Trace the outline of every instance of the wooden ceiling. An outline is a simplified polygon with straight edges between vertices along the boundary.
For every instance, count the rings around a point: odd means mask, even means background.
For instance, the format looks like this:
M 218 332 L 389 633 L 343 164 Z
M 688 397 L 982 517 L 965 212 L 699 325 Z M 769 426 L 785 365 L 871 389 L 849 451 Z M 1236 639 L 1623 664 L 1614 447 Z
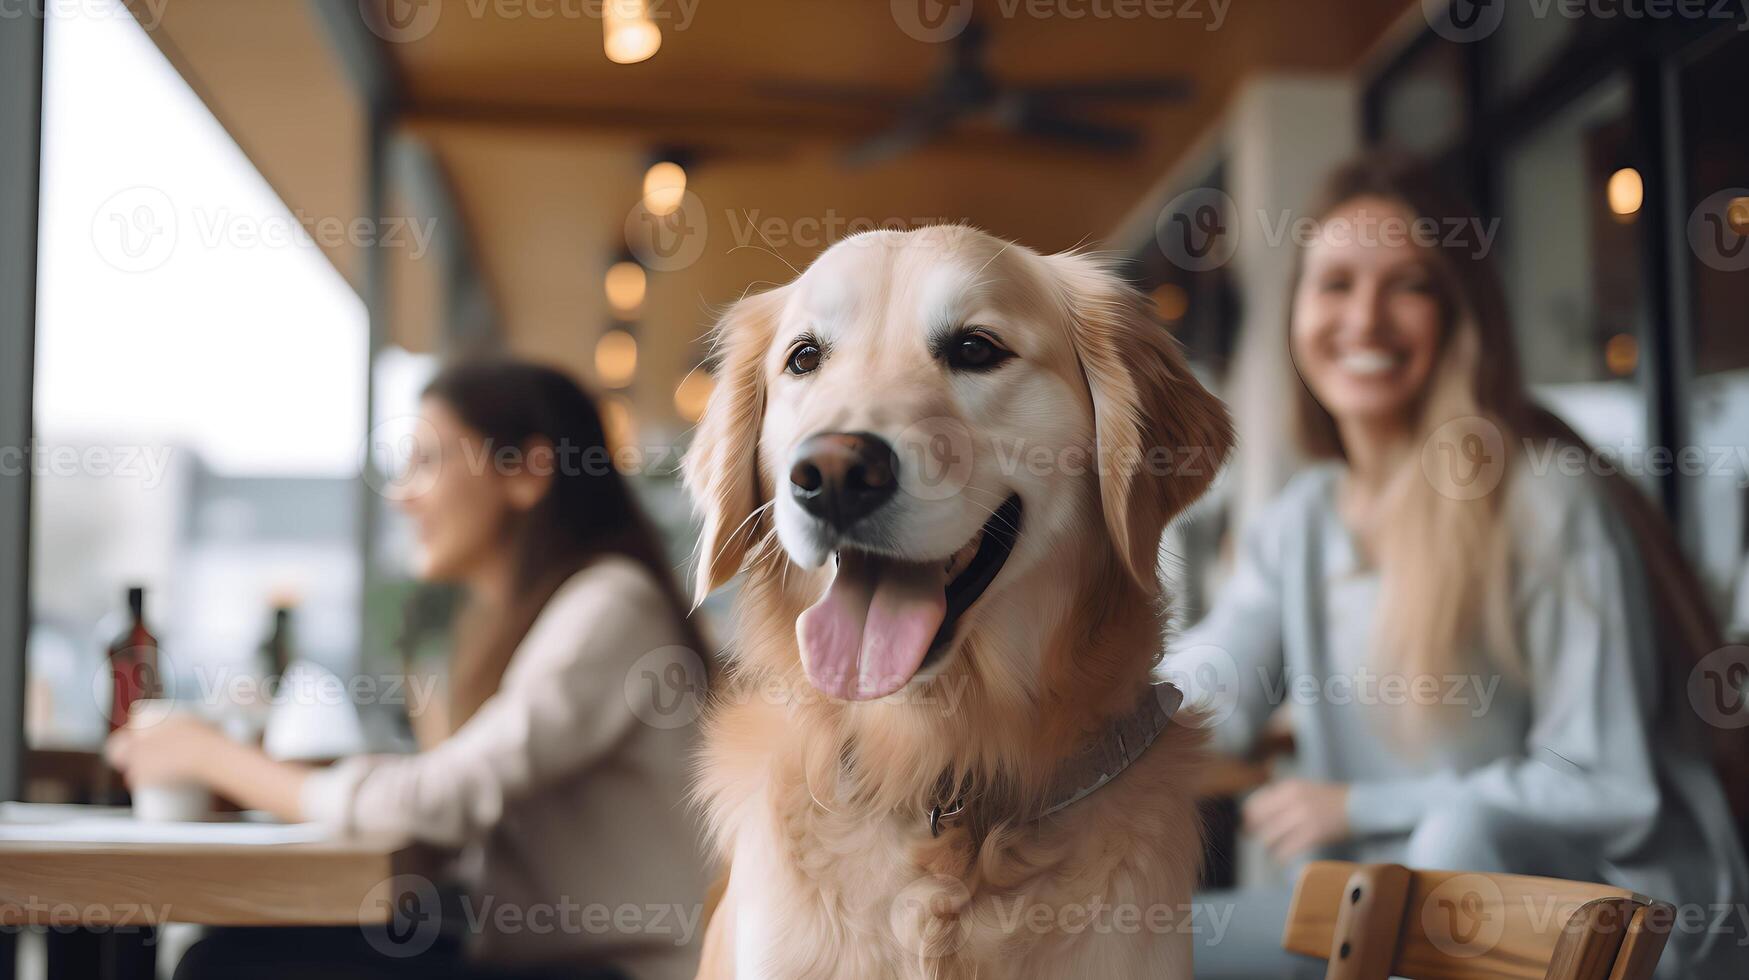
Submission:
M 705 245 L 695 262 L 653 274 L 642 321 L 640 375 L 631 392 L 643 418 L 671 422 L 673 385 L 691 366 L 711 312 L 755 284 L 786 280 L 837 235 L 873 223 L 908 226 L 935 220 L 965 221 L 1046 251 L 1101 241 L 1216 118 L 1244 76 L 1256 72 L 1350 70 L 1414 0 L 975 0 L 975 18 L 989 31 L 988 64 L 1003 82 L 1042 83 L 1124 76 L 1188 75 L 1196 92 L 1184 103 L 1102 108 L 1097 120 L 1135 125 L 1144 136 L 1136 150 L 1117 155 L 1042 145 L 976 125 L 914 153 L 858 170 L 842 165 L 841 151 L 897 118 L 888 105 L 786 99 L 786 81 L 921 91 L 944 62 L 951 45 L 920 40 L 903 28 L 908 2 L 955 4 L 944 0 L 652 0 L 664 43 L 653 59 L 636 65 L 613 65 L 603 54 L 599 0 L 422 0 L 361 0 L 405 93 L 403 126 L 430 145 L 448 176 L 502 321 L 515 349 L 574 367 L 587 378 L 594 339 L 610 321 L 601 276 L 619 249 L 650 153 L 658 146 L 681 145 L 699 154 L 688 181 L 704 217 Z M 221 0 L 179 0 L 160 29 L 211 102 L 221 103 L 242 74 L 278 71 L 275 37 L 245 28 L 241 11 L 280 6 Z M 286 91 L 247 114 L 219 112 L 289 201 L 320 182 L 288 171 L 327 172 L 333 163 L 312 150 L 308 104 Z M 354 123 L 335 111 L 333 151 L 356 152 Z M 228 49 L 194 18 L 208 16 L 227 21 Z M 202 59 L 226 64 L 224 72 L 206 70 Z
M 1040 83 L 1123 76 L 1189 75 L 1196 95 L 1182 104 L 1104 107 L 1098 119 L 1137 125 L 1145 135 L 1137 151 L 1116 156 L 1047 146 L 976 127 L 918 152 L 862 169 L 845 168 L 839 154 L 855 141 L 895 121 L 890 107 L 782 98 L 785 81 L 922 91 L 951 45 L 918 40 L 900 26 L 904 11 L 879 0 L 699 0 L 689 12 L 673 2 L 654 6 L 664 43 L 654 58 L 638 65 L 614 65 L 602 54 L 602 25 L 595 18 L 533 15 L 567 9 L 564 0 L 446 6 L 433 24 L 413 26 L 419 38 L 386 45 L 408 93 L 407 123 L 431 142 L 452 178 L 516 348 L 586 369 L 594 338 L 609 321 L 600 276 L 620 245 L 625 216 L 638 202 L 642 169 L 657 145 L 693 146 L 701 156 L 689 179 L 707 220 L 704 253 L 687 268 L 653 273 L 640 333 L 642 360 L 634 395 L 642 417 L 663 417 L 674 382 L 690 368 L 711 312 L 757 283 L 786 280 L 837 234 L 873 223 L 907 226 L 934 220 L 965 221 L 1047 251 L 1100 241 L 1217 115 L 1244 74 L 1264 69 L 1323 71 L 1350 69 L 1405 7 L 1403 1 L 1195 0 L 1156 5 L 1176 17 L 1095 17 L 1142 4 L 1089 0 L 979 2 L 974 14 L 989 33 L 988 64 L 1001 81 Z

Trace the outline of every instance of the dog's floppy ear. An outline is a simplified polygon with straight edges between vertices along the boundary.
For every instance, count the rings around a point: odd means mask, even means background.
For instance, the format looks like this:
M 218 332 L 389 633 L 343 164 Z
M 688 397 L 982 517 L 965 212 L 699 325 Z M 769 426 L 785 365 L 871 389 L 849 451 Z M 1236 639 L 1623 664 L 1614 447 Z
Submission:
M 757 451 L 765 402 L 765 387 L 761 363 L 782 305 L 782 289 L 742 299 L 721 318 L 713 333 L 713 353 L 718 362 L 715 384 L 682 465 L 683 480 L 703 523 L 696 565 L 695 601 L 699 601 L 738 572 L 752 543 L 762 534 L 763 521 L 754 519 L 762 494 Z
M 1095 260 L 1083 255 L 1058 255 L 1051 259 L 1066 289 L 1074 346 L 1090 391 L 1094 412 L 1103 516 L 1119 556 L 1134 579 L 1150 596 L 1158 591 L 1157 565 L 1159 542 L 1169 520 L 1200 496 L 1213 480 L 1231 448 L 1233 437 L 1228 410 L 1192 374 L 1175 339 L 1152 317 L 1150 301 Z

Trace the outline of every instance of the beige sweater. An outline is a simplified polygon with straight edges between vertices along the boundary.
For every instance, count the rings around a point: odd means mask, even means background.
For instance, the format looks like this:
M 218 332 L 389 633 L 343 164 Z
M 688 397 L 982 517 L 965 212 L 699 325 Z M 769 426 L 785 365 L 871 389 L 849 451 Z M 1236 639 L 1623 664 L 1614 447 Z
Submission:
M 469 887 L 461 918 L 472 954 L 494 963 L 611 962 L 640 980 L 692 978 L 696 969 L 705 878 L 698 829 L 684 801 L 700 702 L 698 654 L 683 647 L 684 635 L 659 585 L 635 562 L 614 556 L 578 572 L 555 593 L 513 655 L 498 691 L 449 740 L 419 755 L 355 757 L 307 779 L 301 801 L 304 816 L 346 833 L 388 833 L 462 850 L 457 873 Z

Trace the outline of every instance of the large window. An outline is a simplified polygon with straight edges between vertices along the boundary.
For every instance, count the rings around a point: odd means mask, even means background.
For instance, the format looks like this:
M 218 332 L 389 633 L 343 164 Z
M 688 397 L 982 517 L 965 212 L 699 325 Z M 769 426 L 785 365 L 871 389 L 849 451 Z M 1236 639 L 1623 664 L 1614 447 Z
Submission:
M 359 630 L 358 463 L 365 436 L 366 310 L 300 224 L 119 2 L 51 6 L 47 23 L 35 408 L 36 433 L 31 589 L 33 621 L 27 667 L 27 743 L 36 747 L 93 747 L 106 731 L 102 655 L 130 585 L 146 588 L 146 614 L 165 650 L 166 681 L 181 695 L 229 667 L 244 668 L 270 624 L 273 603 L 296 605 L 298 653 L 343 671 L 357 659 Z
M 1692 352 L 1693 380 L 1688 399 L 1689 440 L 1705 450 L 1705 462 L 1686 486 L 1692 509 L 1693 538 L 1702 569 L 1732 628 L 1741 637 L 1749 636 L 1749 457 L 1749 353 L 1749 105 L 1741 96 L 1749 87 L 1749 34 L 1738 34 L 1700 47 L 1679 73 L 1685 147 L 1684 205 L 1679 214 L 1683 243 L 1676 251 L 1691 272 Z
M 1621 453 L 1631 473 L 1668 508 L 1720 614 L 1741 639 L 1749 634 L 1749 329 L 1749 103 L 1740 96 L 1749 86 L 1749 24 L 1736 6 L 1622 8 L 1619 16 L 1600 16 L 1591 8 L 1505 4 L 1464 6 L 1491 16 L 1437 24 L 1381 67 L 1365 93 L 1371 141 L 1434 151 L 1458 182 L 1477 190 L 1483 211 L 1501 218 L 1499 251 L 1526 371 L 1540 398 L 1600 447 Z M 1423 115 L 1461 94 L 1461 103 L 1431 120 Z
M 1468 48 L 1430 34 L 1392 70 L 1390 84 L 1377 89 L 1368 109 L 1383 143 L 1430 157 L 1438 157 L 1460 140 L 1469 124 L 1467 90 Z
M 1626 84 L 1618 78 L 1594 90 L 1508 148 L 1503 157 L 1500 197 L 1503 273 L 1526 376 L 1541 398 L 1596 444 L 1618 449 L 1644 446 L 1647 434 L 1644 398 L 1634 379 L 1639 363 L 1640 248 L 1637 224 L 1643 203 L 1643 187 L 1629 139 L 1629 97 Z

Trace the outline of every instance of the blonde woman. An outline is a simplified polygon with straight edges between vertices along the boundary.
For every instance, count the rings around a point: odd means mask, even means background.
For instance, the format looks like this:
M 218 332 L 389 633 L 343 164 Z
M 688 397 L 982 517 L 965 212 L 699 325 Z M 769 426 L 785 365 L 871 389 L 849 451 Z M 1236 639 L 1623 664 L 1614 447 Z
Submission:
M 1712 927 L 1716 911 L 1741 907 L 1749 888 L 1739 830 L 1718 773 L 1741 774 L 1741 743 L 1704 724 L 1686 698 L 1686 671 L 1720 643 L 1701 596 L 1655 511 L 1623 478 L 1547 464 L 1550 445 L 1596 457 L 1571 430 L 1530 401 L 1519 375 L 1505 305 L 1482 240 L 1453 241 L 1445 233 L 1469 213 L 1447 201 L 1438 182 L 1410 161 L 1373 157 L 1333 174 L 1293 282 L 1287 341 L 1300 382 L 1286 379 L 1301 450 L 1318 464 L 1298 476 L 1245 534 L 1232 575 L 1207 618 L 1175 640 L 1162 668 L 1209 709 L 1216 746 L 1242 754 L 1277 707 L 1287 702 L 1297 742 L 1296 777 L 1264 786 L 1243 804 L 1243 825 L 1282 861 L 1321 856 L 1612 882 L 1684 906 L 1659 976 L 1749 977 L 1744 939 Z M 1287 891 L 1208 896 L 1223 928 L 1202 930 L 1196 955 L 1199 977 L 1287 977 L 1296 967 L 1278 946 Z

